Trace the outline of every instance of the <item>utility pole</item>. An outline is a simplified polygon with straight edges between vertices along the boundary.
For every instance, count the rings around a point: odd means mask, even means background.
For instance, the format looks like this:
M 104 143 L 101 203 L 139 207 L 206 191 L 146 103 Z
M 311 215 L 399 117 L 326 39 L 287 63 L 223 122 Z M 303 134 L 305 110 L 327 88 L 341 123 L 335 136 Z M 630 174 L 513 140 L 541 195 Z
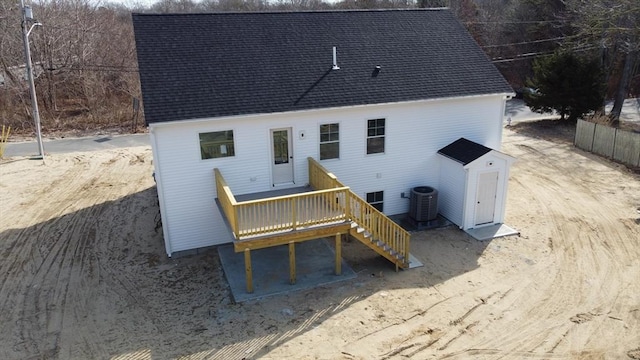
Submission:
M 28 37 L 32 30 L 37 26 L 42 26 L 42 24 L 34 20 L 31 7 L 24 4 L 24 0 L 21 0 L 22 19 L 21 28 L 22 28 L 26 62 L 26 67 L 30 91 L 32 106 L 33 116 L 35 124 L 39 157 L 44 161 L 45 156 L 42 139 L 40 119 L 35 88 L 29 42 Z

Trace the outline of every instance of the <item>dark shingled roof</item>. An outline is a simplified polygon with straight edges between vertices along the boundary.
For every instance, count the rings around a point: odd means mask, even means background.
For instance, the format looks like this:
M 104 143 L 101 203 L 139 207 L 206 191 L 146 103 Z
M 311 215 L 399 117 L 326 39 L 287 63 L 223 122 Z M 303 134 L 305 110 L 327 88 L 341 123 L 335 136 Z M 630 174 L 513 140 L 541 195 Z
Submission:
M 507 94 L 513 91 L 484 53 L 450 11 L 441 9 L 413 9 L 409 10 L 378 10 L 248 13 L 182 14 L 133 14 L 133 21 L 146 121 L 150 123 L 232 115 L 281 112 L 309 109 L 398 102 L 416 100 L 486 94 Z M 337 62 L 340 69 L 332 71 L 332 46 L 337 46 Z M 382 67 L 378 75 L 373 76 L 376 65 Z
M 443 155 L 462 164 L 464 166 L 474 161 L 492 150 L 492 149 L 464 138 L 460 138 L 454 142 L 444 147 L 437 152 Z

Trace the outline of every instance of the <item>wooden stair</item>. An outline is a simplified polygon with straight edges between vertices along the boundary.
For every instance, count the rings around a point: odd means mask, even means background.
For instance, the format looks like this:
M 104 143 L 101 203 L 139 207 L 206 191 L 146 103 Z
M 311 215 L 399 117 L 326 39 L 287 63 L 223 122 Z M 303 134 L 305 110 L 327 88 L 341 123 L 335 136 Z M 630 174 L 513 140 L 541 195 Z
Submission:
M 404 255 L 382 240 L 376 238 L 362 227 L 360 227 L 357 223 L 353 222 L 349 233 L 353 237 L 377 253 L 396 265 L 396 271 L 400 268 L 409 268 L 409 259 Z
M 360 197 L 339 181 L 335 175 L 331 173 L 311 157 L 309 157 L 309 179 L 311 187 L 317 190 L 324 189 L 347 189 L 346 194 L 343 198 L 336 198 L 336 202 L 343 205 L 347 220 L 351 221 L 350 235 L 396 265 L 396 271 L 400 268 L 409 268 L 409 258 L 410 234 L 377 209 Z

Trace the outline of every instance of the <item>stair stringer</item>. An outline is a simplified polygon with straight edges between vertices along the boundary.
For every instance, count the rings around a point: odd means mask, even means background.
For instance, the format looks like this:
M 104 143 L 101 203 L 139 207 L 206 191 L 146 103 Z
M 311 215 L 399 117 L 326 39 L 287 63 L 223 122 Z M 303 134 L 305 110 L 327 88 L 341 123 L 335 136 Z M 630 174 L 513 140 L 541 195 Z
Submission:
M 374 239 L 372 235 L 359 226 L 354 222 L 352 222 L 352 226 L 349 233 L 353 237 L 391 262 L 396 265 L 396 271 L 399 268 L 409 268 L 409 258 L 405 259 L 405 257 L 382 240 L 380 239 Z

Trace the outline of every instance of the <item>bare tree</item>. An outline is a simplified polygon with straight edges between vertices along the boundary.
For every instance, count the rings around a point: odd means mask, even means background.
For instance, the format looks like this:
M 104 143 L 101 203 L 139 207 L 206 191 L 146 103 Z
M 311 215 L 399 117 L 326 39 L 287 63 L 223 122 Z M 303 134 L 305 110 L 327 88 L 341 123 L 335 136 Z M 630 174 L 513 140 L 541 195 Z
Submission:
M 640 1 L 636 0 L 566 0 L 569 7 L 576 17 L 575 26 L 580 36 L 579 40 L 596 48 L 600 48 L 604 70 L 608 74 L 607 78 L 616 77 L 616 89 L 610 92 L 614 93 L 614 106 L 609 116 L 614 123 L 618 123 L 623 103 L 629 92 L 632 77 L 637 70 L 640 45 Z

